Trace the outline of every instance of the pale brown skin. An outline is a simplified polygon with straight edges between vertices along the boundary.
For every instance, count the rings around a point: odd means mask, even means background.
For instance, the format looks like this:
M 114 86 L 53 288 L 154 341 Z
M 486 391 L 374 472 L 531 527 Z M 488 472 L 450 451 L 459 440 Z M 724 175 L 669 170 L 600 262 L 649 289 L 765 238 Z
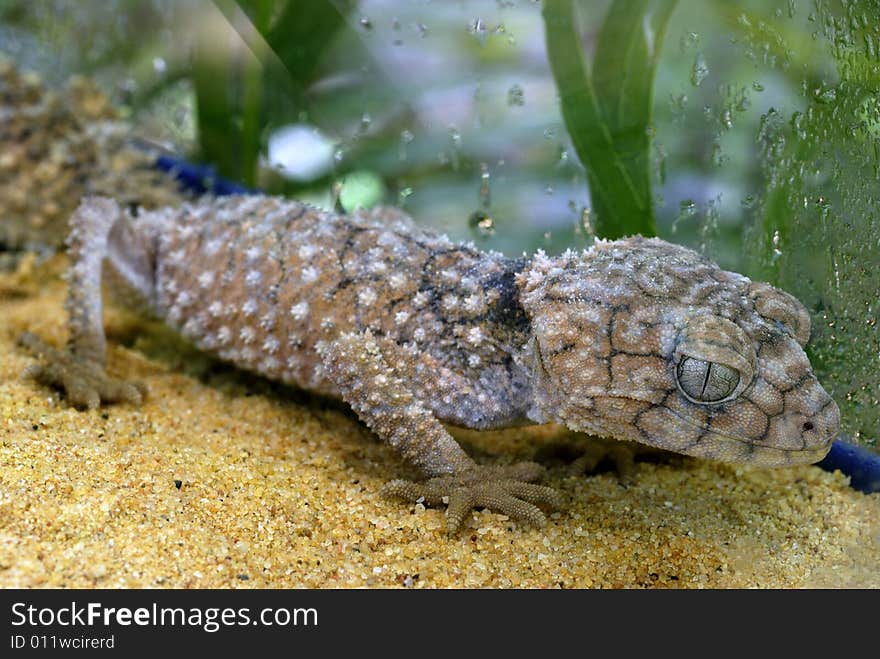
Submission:
M 556 421 L 575 430 L 718 460 L 772 466 L 818 461 L 826 454 L 839 426 L 838 408 L 814 377 L 803 348 L 809 336 L 809 316 L 800 303 L 782 291 L 724 270 L 690 250 L 655 239 L 634 238 L 597 244 L 581 253 L 511 259 L 420 230 L 393 208 L 342 217 L 280 197 L 228 197 L 146 213 L 134 220 L 109 198 L 86 198 L 71 220 L 70 351 L 54 351 L 29 334 L 22 341 L 46 360 L 29 372 L 44 383 L 62 386 L 74 405 L 89 407 L 119 400 L 140 402 L 144 390 L 104 375 L 105 341 L 101 320 L 101 275 L 123 299 L 161 318 L 205 350 L 246 369 L 311 390 L 342 397 L 375 432 L 428 478 L 423 482 L 392 481 L 385 492 L 432 505 L 448 504 L 448 527 L 455 531 L 473 507 L 489 507 L 538 526 L 546 520 L 536 503 L 558 508 L 563 502 L 555 490 L 531 483 L 543 470 L 532 462 L 497 468 L 474 463 L 440 422 L 481 429 Z

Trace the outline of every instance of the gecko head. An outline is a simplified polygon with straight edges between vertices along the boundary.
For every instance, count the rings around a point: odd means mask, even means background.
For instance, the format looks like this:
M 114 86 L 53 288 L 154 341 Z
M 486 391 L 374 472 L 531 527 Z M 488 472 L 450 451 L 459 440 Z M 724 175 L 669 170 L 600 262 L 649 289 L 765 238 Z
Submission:
M 631 440 L 690 455 L 726 461 L 771 466 L 816 462 L 826 455 L 839 426 L 839 409 L 816 379 L 803 348 L 810 336 L 810 323 L 807 311 L 792 295 L 723 269 L 691 250 L 659 240 L 638 237 L 617 241 L 599 241 L 588 251 L 551 258 L 539 253 L 519 276 L 520 297 L 534 333 L 529 352 L 535 385 L 534 419 L 559 421 L 574 430 Z

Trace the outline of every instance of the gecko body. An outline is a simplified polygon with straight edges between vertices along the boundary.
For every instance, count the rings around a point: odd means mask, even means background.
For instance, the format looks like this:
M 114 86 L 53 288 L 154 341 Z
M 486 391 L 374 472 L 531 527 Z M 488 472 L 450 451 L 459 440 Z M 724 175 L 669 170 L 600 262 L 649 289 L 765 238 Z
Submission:
M 641 443 L 699 457 L 769 466 L 818 461 L 826 454 L 840 424 L 837 406 L 815 378 L 803 348 L 809 337 L 809 315 L 796 299 L 780 290 L 724 270 L 693 251 L 655 239 L 600 241 L 586 251 L 507 259 L 417 228 L 407 216 L 390 208 L 341 216 L 293 201 L 266 195 L 207 200 L 143 213 L 135 219 L 109 198 L 87 197 L 71 219 L 70 350 L 57 352 L 28 335 L 24 343 L 48 359 L 30 372 L 41 381 L 63 387 L 74 405 L 93 407 L 104 401 L 141 399 L 142 389 L 106 377 L 101 282 L 107 280 L 118 297 L 166 321 L 202 349 L 263 376 L 344 399 L 376 434 L 425 475 L 424 482 L 392 481 L 386 492 L 433 505 L 448 504 L 448 525 L 455 530 L 473 506 L 488 507 L 538 525 L 545 519 L 537 504 L 562 505 L 556 491 L 534 483 L 542 469 L 531 462 L 502 467 L 476 465 L 441 424 L 487 429 L 526 423 L 560 422 L 573 430 Z

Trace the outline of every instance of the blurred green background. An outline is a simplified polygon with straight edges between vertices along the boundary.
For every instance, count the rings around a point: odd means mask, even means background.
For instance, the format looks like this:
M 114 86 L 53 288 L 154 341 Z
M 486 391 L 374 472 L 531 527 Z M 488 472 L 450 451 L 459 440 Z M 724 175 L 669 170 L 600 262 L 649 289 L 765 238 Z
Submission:
M 787 288 L 808 306 L 815 322 L 810 354 L 820 378 L 842 406 L 844 431 L 871 446 L 880 428 L 880 333 L 877 326 L 880 265 L 880 4 L 877 0 L 666 1 L 400 0 L 247 0 L 115 0 L 98 3 L 55 0 L 1 0 L 0 51 L 57 84 L 75 72 L 94 76 L 134 122 L 138 132 L 246 184 L 345 210 L 382 203 L 400 205 L 424 225 L 511 255 L 540 248 L 552 252 L 588 246 L 594 237 L 641 231 L 694 247 L 727 267 Z M 584 103 L 584 74 L 597 102 Z

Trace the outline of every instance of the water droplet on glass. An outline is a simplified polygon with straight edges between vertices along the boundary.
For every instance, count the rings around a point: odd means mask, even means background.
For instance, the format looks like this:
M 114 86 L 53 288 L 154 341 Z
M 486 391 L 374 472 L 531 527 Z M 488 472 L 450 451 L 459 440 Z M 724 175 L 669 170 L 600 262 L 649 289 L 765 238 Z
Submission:
M 522 106 L 525 104 L 523 88 L 519 84 L 515 84 L 508 89 L 507 102 L 509 106 Z
M 729 158 L 724 152 L 720 142 L 714 141 L 712 144 L 710 151 L 710 161 L 714 166 L 719 167 L 723 165 Z
M 731 110 L 728 108 L 724 108 L 721 113 L 721 123 L 723 127 L 727 129 L 731 129 L 733 125 L 732 114 Z
M 459 130 L 454 126 L 450 126 L 449 131 L 450 138 L 454 147 L 457 149 L 461 147 L 461 134 Z
M 167 63 L 163 58 L 157 57 L 152 60 L 153 69 L 160 76 L 165 74 L 167 70 Z
M 560 146 L 559 150 L 559 154 L 557 163 L 557 167 L 563 167 L 567 164 L 569 160 L 569 156 L 568 152 L 565 148 Z
M 595 231 L 592 220 L 591 211 L 590 207 L 584 207 L 581 213 L 580 220 L 580 224 L 586 236 L 592 239 L 596 237 Z
M 686 94 L 679 94 L 679 95 L 670 97 L 672 109 L 674 113 L 679 114 L 683 113 L 686 107 L 688 102 L 688 98 Z
M 480 205 L 484 210 L 488 210 L 491 204 L 490 174 L 488 166 L 486 163 L 481 163 L 480 166 L 480 186 L 479 193 Z
M 676 232 L 680 222 L 685 221 L 695 216 L 697 212 L 697 206 L 693 199 L 684 199 L 679 204 L 679 211 L 670 228 L 672 233 Z
M 682 51 L 684 51 L 688 49 L 697 47 L 700 41 L 700 37 L 698 33 L 691 31 L 689 31 L 682 35 L 680 42 L 680 46 Z
M 404 162 L 407 158 L 407 145 L 413 141 L 415 136 L 410 130 L 405 129 L 400 133 L 399 154 L 399 159 Z
M 553 139 L 555 136 L 555 130 L 549 127 L 544 129 L 543 133 L 543 137 L 548 140 Z
M 453 169 L 457 171 L 460 165 L 460 159 L 459 154 L 461 147 L 461 132 L 454 126 L 449 126 L 449 133 L 451 144 L 451 151 L 449 155 L 449 161 Z
M 469 227 L 477 233 L 480 237 L 485 238 L 495 234 L 495 228 L 494 219 L 484 211 L 478 210 L 471 214 L 469 218 Z
M 824 90 L 822 87 L 818 87 L 813 90 L 813 97 L 819 102 L 825 104 L 834 102 L 837 96 L 836 91 L 832 86 Z
M 475 18 L 470 24 L 468 29 L 469 33 L 476 37 L 481 47 L 485 46 L 487 30 L 486 26 L 483 20 L 479 18 Z
M 359 23 L 363 29 L 368 30 L 372 30 L 373 25 L 370 19 L 366 16 L 362 16 L 359 20 Z
M 762 84 L 756 81 L 755 80 L 752 84 L 752 88 L 757 92 L 763 92 L 765 88 Z
M 802 112 L 796 111 L 792 114 L 791 121 L 791 125 L 800 139 L 806 139 L 807 135 L 805 130 L 803 126 L 803 120 L 804 118 Z
M 709 74 L 709 70 L 708 65 L 702 53 L 698 53 L 696 56 L 692 67 L 690 79 L 693 86 L 699 86 Z
M 775 229 L 772 235 L 771 244 L 772 246 L 771 263 L 775 263 L 779 258 L 782 254 L 780 247 L 780 237 L 779 230 Z

